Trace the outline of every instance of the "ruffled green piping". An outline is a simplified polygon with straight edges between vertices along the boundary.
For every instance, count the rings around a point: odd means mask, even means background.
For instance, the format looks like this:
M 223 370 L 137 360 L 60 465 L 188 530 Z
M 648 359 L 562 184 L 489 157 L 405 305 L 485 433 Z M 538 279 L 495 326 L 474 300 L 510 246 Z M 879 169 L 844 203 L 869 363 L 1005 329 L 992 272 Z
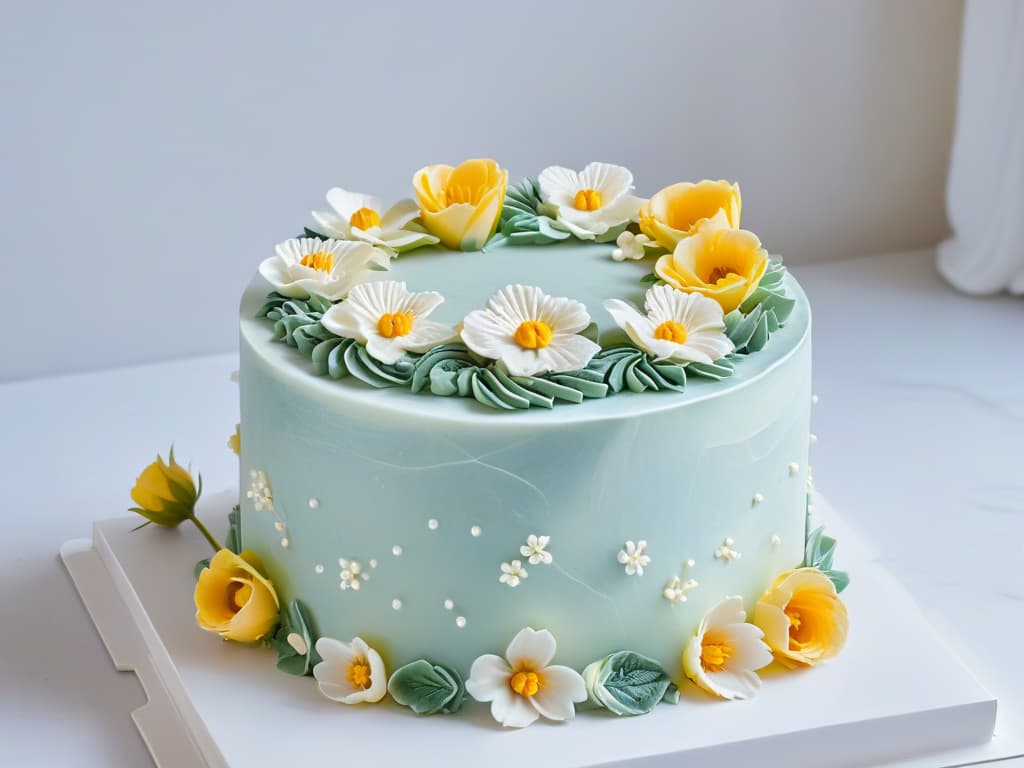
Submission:
M 315 374 L 337 379 L 352 377 L 376 388 L 403 387 L 414 393 L 427 392 L 439 396 L 472 398 L 483 405 L 499 410 L 525 410 L 531 408 L 552 408 L 557 403 L 577 403 L 622 392 L 684 391 L 690 376 L 722 381 L 733 374 L 736 361 L 746 354 L 760 351 L 791 314 L 796 301 L 786 296 L 784 285 L 785 268 L 778 260 L 771 260 L 758 287 L 739 308 L 725 316 L 725 332 L 735 345 L 735 352 L 710 364 L 695 363 L 683 364 L 658 359 L 630 343 L 601 349 L 583 370 L 532 376 L 512 376 L 502 364 L 476 356 L 461 341 L 440 345 L 421 355 L 408 355 L 390 366 L 375 360 L 361 343 L 334 335 L 320 323 L 331 302 L 315 295 L 302 300 L 271 293 L 257 315 L 273 322 L 273 336 L 310 358 Z M 528 179 L 520 190 L 509 191 L 520 208 L 538 198 L 535 183 Z

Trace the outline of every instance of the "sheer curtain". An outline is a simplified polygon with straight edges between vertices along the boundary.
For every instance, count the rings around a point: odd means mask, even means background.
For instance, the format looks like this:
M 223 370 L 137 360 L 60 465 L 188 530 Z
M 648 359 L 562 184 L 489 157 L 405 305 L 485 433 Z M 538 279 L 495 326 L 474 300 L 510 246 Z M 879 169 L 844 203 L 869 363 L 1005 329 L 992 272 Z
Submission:
M 954 235 L 938 247 L 938 268 L 953 286 L 972 294 L 990 294 L 1007 290 L 1018 295 L 1024 293 L 1024 3 L 1017 0 L 966 0 L 957 118 L 946 204 Z

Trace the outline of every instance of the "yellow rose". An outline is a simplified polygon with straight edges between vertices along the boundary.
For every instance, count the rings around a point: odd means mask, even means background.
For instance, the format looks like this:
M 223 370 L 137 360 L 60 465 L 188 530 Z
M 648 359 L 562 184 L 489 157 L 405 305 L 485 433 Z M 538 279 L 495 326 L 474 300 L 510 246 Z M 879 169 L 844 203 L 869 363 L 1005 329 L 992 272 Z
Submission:
M 201 492 L 201 477 L 198 490 L 191 476 L 185 468 L 176 463 L 172 447 L 167 464 L 158 454 L 156 461 L 147 466 L 138 477 L 130 495 L 137 506 L 130 509 L 151 522 L 161 526 L 174 527 L 187 520 L 193 518 L 195 505 Z
M 680 241 L 672 253 L 661 256 L 655 266 L 655 273 L 668 284 L 681 291 L 699 293 L 718 302 L 726 314 L 737 308 L 757 287 L 767 268 L 768 256 L 757 236 L 746 230 L 724 228 L 716 220 L 707 220 L 695 234 Z
M 271 632 L 278 622 L 279 601 L 271 582 L 264 576 L 262 563 L 255 553 L 246 551 L 239 555 L 227 549 L 220 549 L 199 576 L 194 597 L 197 610 L 197 623 L 204 630 L 217 633 L 224 639 L 245 643 L 258 641 Z
M 508 180 L 508 172 L 491 159 L 471 159 L 454 168 L 446 165 L 427 166 L 416 173 L 412 184 L 420 207 L 420 215 L 428 231 L 439 238 L 448 248 L 466 251 L 480 250 L 496 230 L 501 212 Z
M 739 185 L 721 181 L 704 180 L 697 183 L 682 182 L 674 184 L 659 191 L 642 206 L 639 213 L 639 220 L 641 231 L 667 250 L 672 251 L 679 241 L 694 234 L 704 221 L 714 220 L 722 227 L 738 228 L 740 224 L 741 200 Z
M 764 640 L 773 651 L 777 660 L 789 667 L 809 666 L 837 655 L 844 645 L 848 630 L 848 614 L 831 580 L 816 568 L 804 567 L 782 573 L 768 591 L 761 597 L 756 606 L 753 621 L 764 633 Z

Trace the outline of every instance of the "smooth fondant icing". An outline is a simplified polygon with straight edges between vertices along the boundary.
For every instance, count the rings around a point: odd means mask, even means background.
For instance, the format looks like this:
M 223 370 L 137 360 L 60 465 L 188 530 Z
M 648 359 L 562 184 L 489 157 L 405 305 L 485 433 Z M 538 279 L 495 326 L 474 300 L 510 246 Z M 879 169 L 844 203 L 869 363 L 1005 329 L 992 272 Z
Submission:
M 625 393 L 580 405 L 499 415 L 469 400 L 432 397 L 313 376 L 309 359 L 272 339 L 272 325 L 255 317 L 270 287 L 258 278 L 244 294 L 241 311 L 242 481 L 248 487 L 250 471 L 264 472 L 273 496 L 273 512 L 243 500 L 243 544 L 260 554 L 284 604 L 301 598 L 320 636 L 367 639 L 392 669 L 422 658 L 468 675 L 470 662 L 484 652 L 500 653 L 522 627 L 546 628 L 558 639 L 558 661 L 579 670 L 619 649 L 651 657 L 678 680 L 682 651 L 706 611 L 728 594 L 740 595 L 751 608 L 779 573 L 802 564 L 810 394 L 810 315 L 805 296 L 791 276 L 782 282 L 795 306 L 787 321 L 758 352 L 737 359 L 732 377 L 719 382 L 691 377 L 684 392 Z M 568 243 L 535 247 L 503 246 L 471 254 L 427 248 L 403 254 L 382 277 L 405 281 L 411 291 L 441 290 L 446 299 L 430 318 L 454 324 L 504 284 L 543 285 L 546 293 L 582 300 L 597 323 L 602 343 L 624 337 L 601 305 L 605 298 L 625 298 L 641 306 L 650 264 L 610 259 L 611 245 Z M 626 542 L 646 540 L 644 574 L 627 575 L 616 555 Z M 531 535 L 546 537 L 552 563 L 532 563 L 520 551 Z M 360 589 L 342 589 L 342 560 L 361 563 Z M 500 580 L 515 559 L 526 574 L 513 590 Z M 682 575 L 674 590 L 695 581 L 681 600 L 665 599 L 666 590 Z M 715 557 L 728 539 L 735 557 Z

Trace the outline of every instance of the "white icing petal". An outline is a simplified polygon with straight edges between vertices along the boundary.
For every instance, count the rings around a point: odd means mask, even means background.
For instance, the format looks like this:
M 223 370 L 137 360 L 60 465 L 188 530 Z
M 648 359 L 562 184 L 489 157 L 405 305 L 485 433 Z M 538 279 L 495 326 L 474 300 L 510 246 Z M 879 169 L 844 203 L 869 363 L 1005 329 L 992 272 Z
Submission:
M 591 162 L 579 173 L 579 181 L 583 188 L 595 189 L 600 192 L 605 199 L 605 206 L 630 192 L 633 187 L 633 176 L 629 170 L 621 166 L 598 162 Z
M 512 672 L 507 662 L 499 656 L 492 654 L 479 656 L 472 664 L 469 677 L 465 684 L 467 690 L 477 701 L 491 701 L 502 691 L 508 688 L 508 682 Z
M 382 215 L 381 225 L 381 229 L 386 231 L 403 230 L 408 224 L 419 216 L 419 206 L 417 202 L 408 198 L 404 198 L 397 202 Z
M 505 690 L 491 700 L 491 713 L 493 718 L 502 725 L 506 727 L 522 728 L 528 726 L 537 720 L 540 714 L 528 699 L 513 692 L 506 682 Z
M 561 166 L 551 166 L 542 170 L 537 179 L 542 202 L 550 203 L 559 207 L 569 207 L 573 206 L 576 193 L 583 188 L 580 183 L 579 173 Z
M 348 223 L 354 213 L 362 208 L 369 208 L 380 214 L 383 207 L 383 202 L 379 197 L 347 191 L 339 187 L 334 187 L 327 191 L 326 198 L 328 203 L 334 211 Z
M 581 675 L 571 668 L 559 665 L 552 665 L 543 669 L 544 685 L 538 693 L 532 697 L 532 704 L 541 715 L 549 720 L 562 721 L 573 719 L 575 713 L 574 702 L 586 701 L 588 695 L 584 681 Z
M 519 631 L 510 643 L 506 651 L 506 657 L 510 665 L 514 668 L 530 663 L 536 667 L 546 667 L 554 656 L 557 646 L 554 636 L 546 629 L 536 631 L 529 627 L 525 627 Z

